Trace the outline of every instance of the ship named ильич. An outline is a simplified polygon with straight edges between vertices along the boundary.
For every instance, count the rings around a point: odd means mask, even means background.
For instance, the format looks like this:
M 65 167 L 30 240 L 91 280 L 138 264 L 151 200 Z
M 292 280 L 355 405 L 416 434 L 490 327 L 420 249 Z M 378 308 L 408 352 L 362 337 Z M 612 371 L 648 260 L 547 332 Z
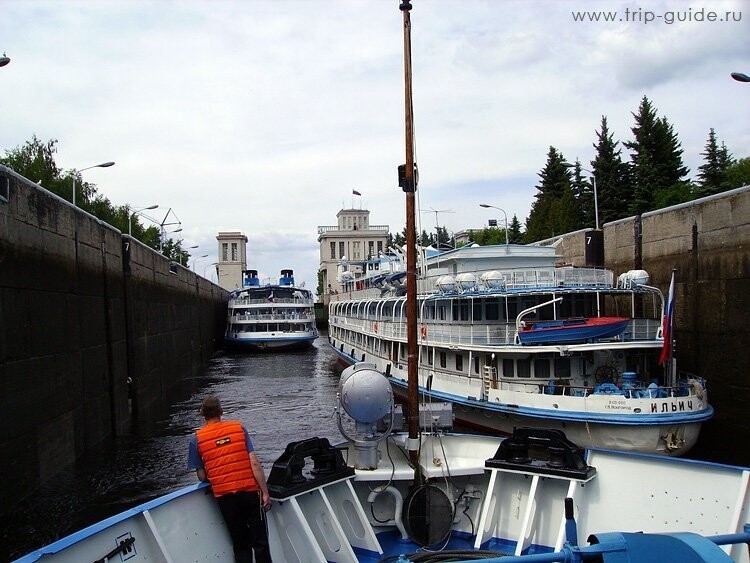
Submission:
M 432 399 L 452 402 L 456 419 L 480 429 L 509 433 L 517 426 L 561 428 L 577 445 L 668 455 L 683 455 L 695 444 L 702 423 L 712 416 L 704 378 L 676 372 L 674 360 L 662 361 L 665 347 L 664 322 L 670 308 L 661 291 L 648 285 L 649 275 L 642 271 L 628 272 L 616 280 L 610 270 L 555 265 L 557 258 L 554 247 L 510 245 L 480 247 L 475 245 L 440 253 L 423 251 L 418 269 L 419 361 L 419 393 Z M 397 250 L 390 255 L 367 261 L 341 263 L 340 276 L 345 291 L 330 298 L 329 343 L 346 363 L 370 361 L 388 375 L 396 393 L 403 396 L 407 386 L 403 258 Z

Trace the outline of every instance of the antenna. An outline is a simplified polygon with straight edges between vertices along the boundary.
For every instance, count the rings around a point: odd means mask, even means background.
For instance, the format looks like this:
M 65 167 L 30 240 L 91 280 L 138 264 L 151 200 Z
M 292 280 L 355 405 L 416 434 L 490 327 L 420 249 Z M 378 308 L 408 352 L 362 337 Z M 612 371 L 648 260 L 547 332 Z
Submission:
M 452 210 L 435 210 L 434 208 L 430 208 L 427 210 L 423 210 L 422 213 L 435 213 L 436 223 L 436 244 L 439 248 L 440 244 L 440 239 L 439 241 L 440 235 L 438 217 L 439 213 L 456 213 Z

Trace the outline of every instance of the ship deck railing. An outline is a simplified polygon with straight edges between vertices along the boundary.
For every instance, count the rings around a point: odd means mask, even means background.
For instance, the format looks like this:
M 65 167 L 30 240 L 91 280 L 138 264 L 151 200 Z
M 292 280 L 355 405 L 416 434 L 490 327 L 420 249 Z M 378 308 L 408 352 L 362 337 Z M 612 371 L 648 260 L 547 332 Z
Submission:
M 229 300 L 229 307 L 265 304 L 267 305 L 290 304 L 301 306 L 308 306 L 312 307 L 315 301 L 311 298 L 278 298 L 274 297 L 272 300 L 265 298 L 260 299 L 238 298 Z
M 479 269 L 471 271 L 467 270 L 460 272 L 474 274 L 477 281 L 476 286 L 467 291 L 473 292 L 506 291 L 513 292 L 535 290 L 556 290 L 560 291 L 580 289 L 597 290 L 615 289 L 613 271 L 599 268 L 544 267 L 537 268 L 500 269 L 494 268 Z M 331 301 L 374 299 L 382 297 L 382 287 L 368 287 L 357 290 L 352 288 L 358 283 L 367 285 L 368 278 L 359 278 L 348 283 L 340 293 L 329 295 Z M 423 297 L 442 293 L 437 286 L 437 281 L 446 274 L 431 274 L 417 280 L 418 294 Z M 488 272 L 497 272 L 501 275 L 494 282 L 496 289 L 491 289 L 481 281 L 481 276 Z M 461 295 L 461 290 L 444 294 L 450 296 Z
M 560 396 L 580 397 L 597 396 L 615 396 L 627 399 L 651 399 L 685 397 L 696 397 L 701 398 L 704 391 L 703 386 L 694 386 L 686 384 L 673 386 L 648 386 L 641 382 L 636 385 L 618 385 L 614 383 L 609 383 L 584 386 L 570 385 L 565 379 L 531 378 L 524 382 L 518 378 L 510 379 L 492 379 L 488 382 L 491 389 L 496 390 Z M 481 376 L 475 374 L 474 378 L 481 379 Z
M 272 321 L 287 320 L 294 321 L 298 320 L 305 321 L 310 321 L 315 320 L 315 315 L 306 313 L 297 313 L 287 312 L 289 313 L 265 314 L 253 314 L 231 315 L 231 321 L 267 321 L 271 320 Z
M 420 322 L 419 336 L 420 344 L 454 346 L 504 346 L 521 345 L 516 343 L 516 323 L 499 321 L 490 323 L 465 321 L 437 322 L 429 320 Z M 402 341 L 406 341 L 406 322 L 377 319 L 356 319 L 349 317 L 331 317 L 333 324 L 367 335 Z M 631 319 L 624 333 L 614 338 L 597 340 L 599 342 L 653 342 L 661 325 L 661 321 L 654 319 L 636 318 Z M 533 348 L 532 344 L 523 348 Z

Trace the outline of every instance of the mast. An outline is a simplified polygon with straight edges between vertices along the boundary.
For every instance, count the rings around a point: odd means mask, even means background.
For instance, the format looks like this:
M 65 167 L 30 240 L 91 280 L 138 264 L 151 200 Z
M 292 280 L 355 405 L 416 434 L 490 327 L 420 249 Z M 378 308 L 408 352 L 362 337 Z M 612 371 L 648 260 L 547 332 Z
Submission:
M 415 194 L 417 186 L 417 179 L 414 152 L 414 134 L 412 92 L 411 43 L 411 31 L 410 12 L 412 8 L 410 0 L 402 0 L 399 7 L 403 15 L 404 45 L 405 118 L 405 134 L 406 164 L 399 167 L 399 183 L 406 195 L 406 288 L 407 343 L 408 407 L 407 415 L 409 439 L 408 446 L 410 460 L 415 470 L 415 481 L 421 482 L 421 475 L 419 468 L 419 419 L 418 386 L 417 307 L 416 260 Z

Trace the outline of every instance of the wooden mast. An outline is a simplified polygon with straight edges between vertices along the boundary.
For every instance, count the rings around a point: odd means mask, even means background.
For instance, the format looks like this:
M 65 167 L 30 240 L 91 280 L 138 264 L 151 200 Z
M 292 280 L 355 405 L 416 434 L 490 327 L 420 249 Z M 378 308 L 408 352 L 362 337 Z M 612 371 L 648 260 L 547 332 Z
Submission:
M 408 412 L 407 416 L 409 439 L 408 447 L 410 460 L 415 470 L 415 481 L 421 482 L 421 473 L 419 469 L 419 428 L 417 323 L 416 246 L 415 203 L 415 194 L 417 187 L 417 179 L 414 155 L 414 136 L 412 92 L 411 43 L 411 31 L 410 12 L 412 8 L 410 0 L 402 0 L 399 7 L 403 15 L 404 47 L 405 115 L 405 134 L 406 164 L 399 167 L 399 183 L 406 195 L 406 290 L 407 340 Z

